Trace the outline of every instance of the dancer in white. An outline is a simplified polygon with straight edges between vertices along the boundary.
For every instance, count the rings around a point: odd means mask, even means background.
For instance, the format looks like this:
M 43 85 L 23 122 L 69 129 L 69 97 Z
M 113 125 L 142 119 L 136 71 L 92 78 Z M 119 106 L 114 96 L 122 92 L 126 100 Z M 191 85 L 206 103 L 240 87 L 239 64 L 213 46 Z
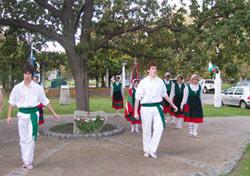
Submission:
M 156 63 L 150 62 L 147 67 L 148 76 L 141 81 L 138 86 L 136 93 L 136 97 L 134 113 L 134 117 L 139 119 L 138 110 L 139 101 L 141 101 L 141 114 L 143 137 L 143 146 L 144 156 L 147 157 L 151 156 L 153 158 L 157 158 L 157 154 L 156 154 L 159 143 L 165 126 L 165 122 L 162 104 L 163 97 L 168 101 L 173 108 L 177 111 L 178 109 L 171 101 L 167 94 L 166 87 L 161 79 L 157 75 L 157 68 Z M 152 128 L 153 124 L 153 133 L 151 132 Z
M 33 67 L 30 65 L 25 65 L 23 69 L 23 74 L 24 80 L 20 83 L 15 86 L 12 91 L 9 98 L 9 105 L 7 119 L 7 121 L 10 125 L 12 122 L 12 112 L 15 105 L 18 109 L 19 107 L 19 112 L 17 113 L 18 121 L 18 127 L 20 139 L 20 144 L 23 163 L 22 168 L 33 169 L 32 162 L 33 162 L 34 154 L 35 142 L 37 137 L 38 127 L 39 108 L 37 106 L 41 103 L 49 108 L 55 119 L 61 119 L 55 112 L 49 103 L 49 101 L 45 95 L 44 88 L 39 85 L 32 80 L 33 71 Z

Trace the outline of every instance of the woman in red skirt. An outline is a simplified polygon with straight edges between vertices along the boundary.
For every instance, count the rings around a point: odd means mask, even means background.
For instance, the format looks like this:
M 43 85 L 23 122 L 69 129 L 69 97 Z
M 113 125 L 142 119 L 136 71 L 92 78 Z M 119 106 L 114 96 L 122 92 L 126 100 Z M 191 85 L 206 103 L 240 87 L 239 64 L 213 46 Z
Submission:
M 131 132 L 140 132 L 139 127 L 139 126 L 141 123 L 141 119 L 135 119 L 134 116 L 134 112 L 135 96 L 136 90 L 138 86 L 139 81 L 138 79 L 134 79 L 131 83 L 131 84 L 128 91 L 129 95 L 128 96 L 127 102 L 126 104 L 124 114 L 125 112 L 125 117 L 130 124 L 131 128 Z M 138 113 L 140 116 L 140 108 L 138 108 Z
M 123 91 L 122 84 L 120 82 L 120 77 L 118 76 L 117 75 L 116 80 L 112 85 L 111 91 L 112 103 L 112 107 L 118 112 L 120 108 L 121 110 L 123 107 Z
M 183 114 L 183 111 L 181 111 L 181 105 L 183 98 L 184 91 L 185 85 L 183 82 L 183 77 L 180 75 L 177 76 L 177 80 L 173 85 L 171 89 L 171 92 L 170 97 L 174 104 L 178 107 L 178 111 L 176 113 L 172 107 L 170 112 L 171 116 L 173 116 L 177 119 L 176 122 L 176 128 L 178 129 L 182 129 Z
M 169 123 L 171 125 L 175 125 L 176 123 L 176 121 L 175 117 L 174 117 L 170 115 L 170 117 L 169 121 L 167 120 L 167 116 L 166 116 L 169 112 L 169 115 L 171 111 L 171 107 L 168 101 L 166 101 L 163 97 L 163 102 L 162 102 L 164 114 L 165 114 L 165 119 L 166 123 Z M 167 93 L 170 98 L 170 95 L 172 88 L 173 83 L 170 79 L 170 75 L 171 76 L 169 72 L 167 72 L 164 74 L 164 78 L 163 80 L 164 84 L 166 87 Z
M 201 86 L 198 82 L 198 76 L 197 74 L 193 74 L 191 77 L 190 84 L 185 87 L 184 92 L 183 100 L 181 104 L 181 110 L 184 106 L 184 121 L 189 123 L 189 136 L 199 137 L 198 130 L 199 123 L 203 123 L 203 112 L 201 98 L 202 100 L 202 90 Z

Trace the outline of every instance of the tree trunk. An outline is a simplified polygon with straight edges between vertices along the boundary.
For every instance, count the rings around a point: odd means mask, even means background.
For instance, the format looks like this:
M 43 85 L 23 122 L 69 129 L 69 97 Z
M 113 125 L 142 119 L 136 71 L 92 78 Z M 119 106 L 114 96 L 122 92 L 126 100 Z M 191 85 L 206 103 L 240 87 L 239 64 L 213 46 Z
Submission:
M 97 75 L 95 76 L 96 82 L 96 88 L 100 87 L 99 86 L 99 76 Z
M 89 101 L 88 82 L 87 61 L 87 57 L 85 56 L 79 56 L 81 55 L 77 53 L 73 47 L 68 47 L 70 48 L 66 49 L 66 53 L 71 63 L 72 71 L 73 76 L 75 81 L 76 101 L 76 109 L 79 110 L 89 111 L 90 110 L 89 105 Z
M 105 82 L 105 72 L 101 77 L 101 87 L 106 87 Z
M 109 82 L 109 84 L 108 82 L 109 87 L 111 87 L 111 83 L 112 85 L 111 80 L 112 76 L 110 74 L 109 76 L 109 80 L 108 78 Z
M 3 90 L 6 90 L 6 82 L 3 78 L 2 85 Z
M 44 87 L 45 87 L 45 64 L 43 60 L 40 65 L 40 85 Z

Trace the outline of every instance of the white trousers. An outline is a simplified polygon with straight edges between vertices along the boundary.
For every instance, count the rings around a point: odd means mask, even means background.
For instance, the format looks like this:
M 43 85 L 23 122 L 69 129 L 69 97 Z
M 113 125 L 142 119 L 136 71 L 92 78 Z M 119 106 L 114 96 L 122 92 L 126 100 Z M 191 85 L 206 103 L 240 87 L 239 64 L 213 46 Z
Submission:
M 151 152 L 156 152 L 163 132 L 163 126 L 161 118 L 158 110 L 157 107 L 141 107 L 141 114 L 142 126 L 143 144 L 143 151 L 146 152 L 153 151 Z M 152 130 L 153 128 L 153 132 Z
M 34 156 L 35 141 L 33 139 L 32 134 L 33 130 L 31 121 L 30 116 L 29 114 L 25 114 L 20 112 L 19 111 L 17 115 L 18 119 L 18 128 L 20 140 L 21 153 L 22 157 L 23 163 L 28 164 L 32 164 Z

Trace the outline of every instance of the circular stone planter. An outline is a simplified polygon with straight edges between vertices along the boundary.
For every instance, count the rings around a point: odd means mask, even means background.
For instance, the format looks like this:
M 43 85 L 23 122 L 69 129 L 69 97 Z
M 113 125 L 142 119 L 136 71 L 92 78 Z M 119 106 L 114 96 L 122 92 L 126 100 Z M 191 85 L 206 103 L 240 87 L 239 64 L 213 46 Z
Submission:
M 113 127 L 113 129 L 109 131 L 105 131 L 97 133 L 93 133 L 77 134 L 73 134 L 73 130 L 72 129 L 72 133 L 62 133 L 53 131 L 52 128 L 55 126 L 51 126 L 43 128 L 43 132 L 45 136 L 58 137 L 56 138 L 65 139 L 69 139 L 86 138 L 98 138 L 107 137 L 120 134 L 124 131 L 124 128 L 122 126 L 116 125 L 112 125 Z M 112 124 L 107 124 L 110 125 Z M 73 123 L 72 124 L 73 126 Z

